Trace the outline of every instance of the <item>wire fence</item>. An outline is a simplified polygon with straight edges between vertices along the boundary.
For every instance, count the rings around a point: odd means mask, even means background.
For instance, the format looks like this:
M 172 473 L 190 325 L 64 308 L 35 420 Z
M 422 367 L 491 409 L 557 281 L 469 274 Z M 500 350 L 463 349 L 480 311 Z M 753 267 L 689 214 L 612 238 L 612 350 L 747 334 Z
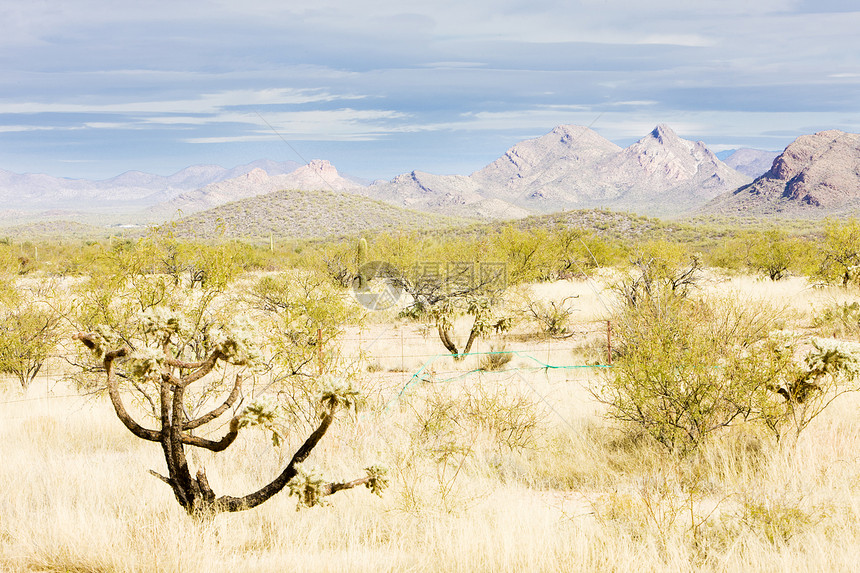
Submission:
M 492 367 L 492 358 L 504 356 L 502 370 L 526 382 L 530 372 L 594 370 L 611 367 L 612 327 L 606 320 L 570 324 L 564 333 L 554 336 L 540 336 L 527 332 L 516 332 L 477 340 L 470 351 L 455 356 L 446 351 L 435 328 L 409 323 L 396 325 L 384 324 L 348 330 L 332 342 L 329 349 L 320 344 L 318 358 L 320 370 L 336 349 L 340 364 L 349 364 L 367 377 L 385 378 L 387 389 L 387 410 L 415 387 L 427 383 L 440 384 L 456 382 L 489 371 Z M 78 355 L 68 349 L 53 354 L 46 360 L 26 391 L 21 393 L 18 379 L 8 376 L 3 381 L 6 391 L 0 397 L 0 405 L 22 408 L 19 415 L 12 411 L 5 419 L 26 418 L 26 410 L 40 403 L 48 404 L 81 399 L 82 395 L 66 382 L 75 369 L 74 360 Z M 256 386 L 255 392 L 262 388 L 265 393 L 265 386 Z M 9 391 L 17 385 L 18 391 Z

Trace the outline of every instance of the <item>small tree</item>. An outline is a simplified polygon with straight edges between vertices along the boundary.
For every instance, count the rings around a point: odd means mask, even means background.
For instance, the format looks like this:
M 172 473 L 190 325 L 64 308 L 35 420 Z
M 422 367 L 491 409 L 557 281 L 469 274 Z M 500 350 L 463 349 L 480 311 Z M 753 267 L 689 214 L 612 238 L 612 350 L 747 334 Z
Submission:
M 825 237 L 820 248 L 820 264 L 817 275 L 828 281 L 841 282 L 842 286 L 847 286 L 851 283 L 860 280 L 860 222 L 856 218 L 845 222 L 828 221 L 825 228 Z
M 321 272 L 300 271 L 263 276 L 250 290 L 247 302 L 257 312 L 255 316 L 271 351 L 271 373 L 281 399 L 290 402 L 290 412 L 308 420 L 315 420 L 319 374 L 324 373 L 330 374 L 336 371 L 341 375 L 349 376 L 351 367 L 358 365 L 354 362 L 347 364 L 340 357 L 340 338 L 347 324 L 360 325 L 364 317 L 359 306 L 335 286 Z
M 690 255 L 679 245 L 663 241 L 653 241 L 638 247 L 630 262 L 631 266 L 624 278 L 614 285 L 614 289 L 629 306 L 636 306 L 641 300 L 650 303 L 658 303 L 675 298 L 684 298 L 700 284 L 703 267 L 698 255 Z
M 466 263 L 450 265 L 443 271 L 442 264 L 429 265 L 428 272 L 416 272 L 411 276 L 405 273 L 400 273 L 388 279 L 411 296 L 413 302 L 402 312 L 406 316 L 429 319 L 435 325 L 443 346 L 451 353 L 455 360 L 463 360 L 476 340 L 493 332 L 498 333 L 507 331 L 512 325 L 511 318 L 499 314 L 494 295 L 501 291 L 505 283 L 503 266 L 492 266 L 490 272 L 476 271 L 476 266 Z M 466 342 L 460 351 L 454 333 L 454 324 L 461 316 L 470 316 L 472 322 Z
M 659 299 L 638 299 L 636 306 L 627 306 L 616 318 L 616 357 L 597 398 L 609 405 L 609 416 L 643 429 L 666 448 L 684 454 L 694 449 L 713 432 L 732 423 L 738 417 L 747 417 L 752 408 L 750 389 L 745 379 L 726 377 L 725 361 L 736 360 L 739 348 L 753 344 L 768 334 L 771 320 L 766 313 L 738 306 L 712 306 L 675 296 L 666 296 Z
M 798 238 L 788 236 L 785 232 L 777 229 L 772 229 L 761 233 L 754 233 L 748 236 L 747 263 L 749 267 L 766 275 L 773 281 L 777 281 L 785 277 L 789 270 L 795 263 L 800 250 L 800 244 Z
M 345 483 L 330 483 L 317 480 L 302 471 L 301 466 L 328 430 L 338 409 L 354 406 L 355 393 L 350 390 L 329 388 L 320 395 L 320 422 L 276 478 L 255 492 L 239 497 L 215 495 L 201 466 L 193 476 L 187 460 L 185 447 L 193 447 L 218 452 L 225 450 L 234 442 L 241 428 L 271 419 L 272 415 L 257 405 L 249 406 L 230 419 L 228 431 L 221 439 L 213 440 L 195 435 L 193 431 L 215 420 L 237 405 L 241 395 L 242 375 L 237 373 L 229 393 L 220 405 L 201 415 L 188 415 L 193 409 L 186 398 L 194 385 L 222 368 L 226 365 L 251 366 L 257 359 L 255 348 L 247 334 L 236 328 L 213 328 L 206 331 L 207 351 L 203 360 L 188 360 L 187 348 L 180 333 L 184 326 L 180 317 L 155 311 L 140 317 L 144 332 L 152 336 L 154 344 L 134 349 L 105 332 L 78 333 L 76 337 L 102 361 L 107 381 L 108 394 L 118 417 L 130 432 L 140 439 L 160 443 L 167 466 L 167 476 L 151 472 L 171 487 L 180 505 L 192 516 L 205 517 L 221 512 L 233 512 L 252 508 L 263 503 L 286 487 L 300 496 L 301 503 L 312 505 L 326 495 L 363 485 L 379 493 L 386 483 L 379 469 L 370 468 L 366 476 Z M 155 386 L 158 397 L 154 404 L 157 429 L 147 428 L 134 419 L 123 403 L 116 370 L 121 362 L 125 368 L 121 375 L 136 387 Z
M 19 301 L 10 308 L 3 310 L 0 316 L 0 371 L 15 375 L 25 390 L 30 385 L 59 341 L 59 327 L 60 317 L 54 310 L 46 306 Z
M 780 311 L 756 301 L 744 303 L 728 298 L 708 301 L 670 295 L 665 291 L 657 298 L 641 297 L 635 305 L 626 305 L 616 316 L 616 358 L 597 397 L 609 406 L 609 416 L 640 428 L 668 449 L 683 455 L 694 450 L 714 432 L 740 421 L 762 423 L 779 440 L 787 428 L 793 428 L 796 436 L 839 395 L 857 389 L 855 381 L 860 373 L 860 350 L 843 343 L 812 341 L 812 348 L 801 363 L 796 360 L 795 345 L 777 333 Z

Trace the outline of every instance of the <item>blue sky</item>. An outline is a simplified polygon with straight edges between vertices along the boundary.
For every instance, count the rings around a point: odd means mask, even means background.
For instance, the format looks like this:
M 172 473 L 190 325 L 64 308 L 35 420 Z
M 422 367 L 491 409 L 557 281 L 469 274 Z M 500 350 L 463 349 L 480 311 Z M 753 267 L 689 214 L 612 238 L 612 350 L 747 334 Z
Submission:
M 133 169 L 168 175 L 190 164 L 213 163 L 230 167 L 258 159 L 293 160 L 328 159 L 342 172 L 371 179 L 387 179 L 415 169 L 442 174 L 468 174 L 491 162 L 517 141 L 546 133 L 559 124 L 586 125 L 622 146 L 637 140 L 659 123 L 667 123 L 684 138 L 704 141 L 715 151 L 739 147 L 781 150 L 799 135 L 829 128 L 860 133 L 860 5 L 853 0 L 648 0 L 491 0 L 317 0 L 299 3 L 291 0 L 142 0 L 132 3 L 96 0 L 0 1 L 0 170 L 101 179 Z

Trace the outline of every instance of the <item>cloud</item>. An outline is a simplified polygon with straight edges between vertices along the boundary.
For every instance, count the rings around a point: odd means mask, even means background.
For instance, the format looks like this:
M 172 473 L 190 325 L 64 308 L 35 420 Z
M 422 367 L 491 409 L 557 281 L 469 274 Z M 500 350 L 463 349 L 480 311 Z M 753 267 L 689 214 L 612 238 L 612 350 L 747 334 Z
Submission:
M 50 103 L 38 102 L 0 102 L 0 114 L 76 113 L 81 114 L 132 114 L 177 113 L 212 114 L 231 107 L 254 107 L 278 105 L 291 105 L 328 102 L 353 99 L 361 99 L 365 96 L 353 95 L 334 95 L 321 90 L 307 90 L 284 88 L 258 90 L 230 90 L 214 93 L 206 93 L 192 99 L 137 101 L 117 103 L 94 102 L 86 103 L 54 102 Z
M 53 130 L 58 128 L 50 126 L 17 125 L 0 125 L 0 133 L 28 132 L 33 131 L 48 131 Z
M 294 140 L 315 141 L 371 141 L 392 133 L 398 133 L 398 122 L 409 116 L 400 112 L 381 110 L 358 110 L 345 108 L 333 110 L 318 110 L 298 112 L 277 112 L 262 114 L 224 114 L 208 118 L 165 118 L 168 122 L 174 120 L 201 125 L 209 125 L 215 123 L 243 124 L 254 127 L 253 132 L 230 135 L 205 136 L 184 138 L 187 143 L 215 143 L 261 141 L 283 138 Z M 166 120 L 164 118 L 152 118 L 148 121 L 158 122 Z

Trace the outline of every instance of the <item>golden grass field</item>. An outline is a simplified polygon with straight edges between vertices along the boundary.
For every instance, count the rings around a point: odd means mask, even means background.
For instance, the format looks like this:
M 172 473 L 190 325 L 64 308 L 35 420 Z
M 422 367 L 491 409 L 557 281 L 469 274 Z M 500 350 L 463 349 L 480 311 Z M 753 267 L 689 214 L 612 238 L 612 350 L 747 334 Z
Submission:
M 54 359 L 25 394 L 7 379 L 0 394 L 0 569 L 10 571 L 130 572 L 375 571 L 858 571 L 860 561 L 860 397 L 851 393 L 834 402 L 793 444 L 779 445 L 748 428 L 734 427 L 690 459 L 679 461 L 603 418 L 603 407 L 590 394 L 605 368 L 543 369 L 543 364 L 581 366 L 600 354 L 611 297 L 599 279 L 594 282 L 561 282 L 534 286 L 534 296 L 558 299 L 576 294 L 574 320 L 581 322 L 584 335 L 553 341 L 511 336 L 505 348 L 522 351 L 501 372 L 471 373 L 480 356 L 457 364 L 446 358 L 435 334 L 416 324 L 377 320 L 362 330 L 349 329 L 343 343 L 346 356 L 364 352 L 361 383 L 369 403 L 355 415 L 341 414 L 308 462 L 333 478 L 349 478 L 376 462 L 389 468 L 390 487 L 379 498 L 364 488 L 338 493 L 324 506 L 296 511 L 296 500 L 284 491 L 256 509 L 195 523 L 176 502 L 169 487 L 147 473 L 165 469 L 159 445 L 138 440 L 119 423 L 106 397 L 80 397 L 59 379 L 64 363 Z M 191 454 L 192 463 L 205 466 L 215 492 L 236 495 L 250 492 L 274 477 L 306 434 L 296 430 L 282 450 L 274 449 L 264 432 L 250 429 L 224 454 Z M 739 277 L 707 282 L 707 290 L 791 307 L 787 329 L 806 329 L 817 310 L 836 301 L 857 300 L 857 293 L 811 287 L 800 277 L 778 282 Z M 489 351 L 489 342 L 480 343 L 477 352 Z

